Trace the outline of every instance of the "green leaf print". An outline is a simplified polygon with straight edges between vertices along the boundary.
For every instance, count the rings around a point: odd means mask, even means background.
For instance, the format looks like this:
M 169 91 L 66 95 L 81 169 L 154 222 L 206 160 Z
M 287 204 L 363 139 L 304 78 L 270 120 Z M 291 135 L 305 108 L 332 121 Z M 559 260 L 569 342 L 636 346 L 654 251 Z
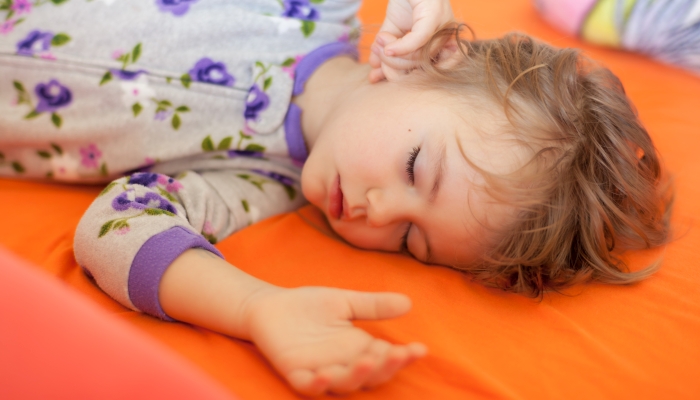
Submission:
M 172 118 L 172 119 L 171 123 L 173 128 L 176 130 L 178 130 L 181 125 L 181 120 L 178 114 L 176 113 L 175 113 Z
M 210 136 L 207 136 L 202 142 L 201 146 L 204 151 L 214 151 L 214 145 L 212 140 Z
M 62 124 L 62 120 L 60 116 L 56 113 L 55 112 L 51 114 L 51 120 L 54 125 L 58 128 L 60 128 Z
M 11 164 L 14 171 L 18 173 L 23 173 L 25 172 L 25 168 L 20 163 L 15 161 Z
M 321 4 L 325 1 L 323 0 L 310 0 L 311 3 L 316 4 Z
M 249 212 L 249 206 L 247 201 L 243 199 L 242 201 L 241 199 L 241 203 L 246 213 Z
M 174 110 L 177 112 L 188 112 L 190 111 L 189 107 L 183 105 L 178 107 Z
M 118 184 L 117 182 L 112 182 L 106 186 L 100 193 L 97 197 L 102 196 L 109 192 L 112 188 Z
M 136 63 L 140 56 L 141 55 L 142 45 L 141 43 L 138 43 L 133 49 L 131 53 L 132 53 L 132 63 Z
M 59 145 L 52 143 L 50 143 L 50 146 L 55 150 L 57 154 L 61 155 L 63 154 L 63 150 L 62 149 Z
M 25 116 L 24 119 L 31 119 L 35 118 L 41 114 L 35 110 L 33 110 Z
M 252 144 L 248 144 L 245 148 L 245 151 L 258 152 L 265 152 L 266 148 L 263 146 L 258 144 L 250 143 Z
M 101 86 L 107 83 L 112 80 L 112 75 L 111 71 L 107 71 L 103 76 L 99 84 Z
M 157 215 L 161 215 L 176 216 L 173 213 L 166 210 L 159 209 L 155 208 L 148 208 L 143 211 L 148 215 L 152 215 L 153 216 Z
M 51 158 L 51 154 L 50 153 L 46 151 L 40 151 L 42 150 L 38 151 L 37 150 L 37 154 L 42 158 L 46 159 L 50 159 Z
M 265 79 L 263 85 L 263 90 L 266 91 L 268 89 L 272 82 L 272 77 L 269 77 Z
M 18 81 L 14 80 L 16 81 L 13 81 L 13 86 L 20 92 L 26 92 L 22 83 Z
M 203 237 L 212 244 L 216 244 L 217 242 L 217 238 L 214 236 L 210 234 L 205 234 L 207 233 L 202 232 Z
M 170 201 L 173 202 L 178 203 L 178 200 L 167 191 L 162 188 L 158 187 L 157 188 L 158 190 L 161 195 L 166 198 Z
M 100 167 L 100 175 L 105 176 L 109 175 L 108 174 L 108 169 L 106 163 L 103 162 Z
M 288 67 L 292 66 L 295 62 L 295 59 L 291 57 L 289 58 L 288 58 L 280 65 L 283 67 Z
M 100 238 L 107 234 L 111 229 L 113 224 L 114 224 L 115 220 L 111 220 L 102 225 L 102 226 L 98 235 L 98 238 Z
M 313 21 L 304 20 L 303 22 L 302 20 L 301 30 L 304 36 L 308 38 L 313 32 L 315 29 L 315 22 Z
M 51 2 L 55 5 L 59 5 L 68 1 L 69 0 L 51 0 Z
M 222 140 L 217 147 L 217 150 L 227 150 L 230 148 L 233 138 L 234 137 L 228 136 L 230 137 L 226 137 L 223 139 Z
M 186 88 L 189 88 L 192 81 L 192 79 L 191 77 L 187 72 L 180 77 L 181 84 Z
M 283 185 L 284 188 L 290 200 L 294 200 L 294 199 L 296 196 L 296 189 L 292 186 L 287 185 Z
M 52 38 L 51 43 L 52 46 L 60 46 L 64 45 L 70 41 L 71 37 L 68 35 L 64 33 L 58 33 Z
M 143 109 L 143 106 L 139 103 L 138 102 L 133 104 L 132 109 L 134 116 L 135 117 L 136 117 L 140 114 Z

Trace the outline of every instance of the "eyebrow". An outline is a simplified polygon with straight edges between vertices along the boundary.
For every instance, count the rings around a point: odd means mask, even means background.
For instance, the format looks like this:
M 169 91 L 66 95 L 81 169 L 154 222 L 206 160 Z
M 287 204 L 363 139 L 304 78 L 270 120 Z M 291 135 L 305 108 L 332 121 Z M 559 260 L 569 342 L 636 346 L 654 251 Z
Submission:
M 442 141 L 439 146 L 436 157 L 433 157 L 432 169 L 434 176 L 433 184 L 429 194 L 428 201 L 431 206 L 433 204 L 439 193 L 445 168 L 446 150 L 446 146 L 444 141 Z M 425 232 L 424 237 L 426 248 L 426 258 L 425 262 L 429 262 L 432 254 L 429 238 Z

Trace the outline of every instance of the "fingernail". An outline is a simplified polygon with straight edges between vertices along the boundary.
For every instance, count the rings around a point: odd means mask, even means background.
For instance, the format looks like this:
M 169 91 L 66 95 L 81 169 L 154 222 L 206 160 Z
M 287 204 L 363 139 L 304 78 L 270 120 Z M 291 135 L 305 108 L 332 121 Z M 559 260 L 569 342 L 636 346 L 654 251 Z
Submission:
M 390 50 L 385 48 L 384 52 L 385 54 L 386 55 L 391 57 L 395 55 L 395 52 L 392 50 Z
M 384 46 L 385 45 L 385 41 L 384 40 L 381 36 L 377 36 L 375 40 L 380 46 Z
M 381 54 L 381 50 L 379 46 L 375 43 L 376 44 L 372 44 L 370 49 L 372 53 L 379 55 Z

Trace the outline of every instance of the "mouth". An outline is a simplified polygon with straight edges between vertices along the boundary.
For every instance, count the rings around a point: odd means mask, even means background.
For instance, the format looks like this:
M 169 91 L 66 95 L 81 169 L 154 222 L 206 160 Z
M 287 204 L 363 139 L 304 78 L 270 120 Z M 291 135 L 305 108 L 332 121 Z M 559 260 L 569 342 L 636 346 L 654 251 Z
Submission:
M 340 183 L 340 176 L 338 175 L 331 186 L 329 198 L 328 211 L 330 216 L 334 219 L 340 219 L 343 213 L 343 209 L 344 199 L 343 194 Z

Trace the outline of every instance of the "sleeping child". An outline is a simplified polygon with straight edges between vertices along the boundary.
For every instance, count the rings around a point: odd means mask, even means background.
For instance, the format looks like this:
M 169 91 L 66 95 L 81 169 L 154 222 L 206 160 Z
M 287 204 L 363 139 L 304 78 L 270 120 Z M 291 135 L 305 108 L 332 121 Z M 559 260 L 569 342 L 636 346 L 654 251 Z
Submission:
M 105 292 L 127 307 L 167 320 L 191 323 L 255 343 L 283 378 L 302 394 L 343 393 L 379 385 L 427 351 L 421 343 L 391 344 L 353 326 L 351 320 L 393 318 L 408 312 L 411 300 L 397 293 L 366 293 L 322 287 L 280 288 L 255 278 L 227 263 L 213 244 L 266 217 L 296 209 L 308 201 L 320 209 L 338 236 L 358 248 L 403 253 L 422 262 L 459 269 L 484 285 L 534 297 L 587 280 L 626 285 L 651 275 L 653 267 L 631 273 L 619 258 L 621 250 L 659 246 L 667 242 L 671 191 L 653 145 L 615 75 L 572 49 L 556 49 L 517 32 L 492 40 L 463 40 L 464 25 L 455 24 L 448 0 L 391 0 L 368 65 L 357 62 L 358 0 L 304 0 L 148 0 L 35 2 L 10 0 L 0 34 L 0 175 L 60 182 L 108 183 L 83 217 L 75 233 L 75 259 Z

